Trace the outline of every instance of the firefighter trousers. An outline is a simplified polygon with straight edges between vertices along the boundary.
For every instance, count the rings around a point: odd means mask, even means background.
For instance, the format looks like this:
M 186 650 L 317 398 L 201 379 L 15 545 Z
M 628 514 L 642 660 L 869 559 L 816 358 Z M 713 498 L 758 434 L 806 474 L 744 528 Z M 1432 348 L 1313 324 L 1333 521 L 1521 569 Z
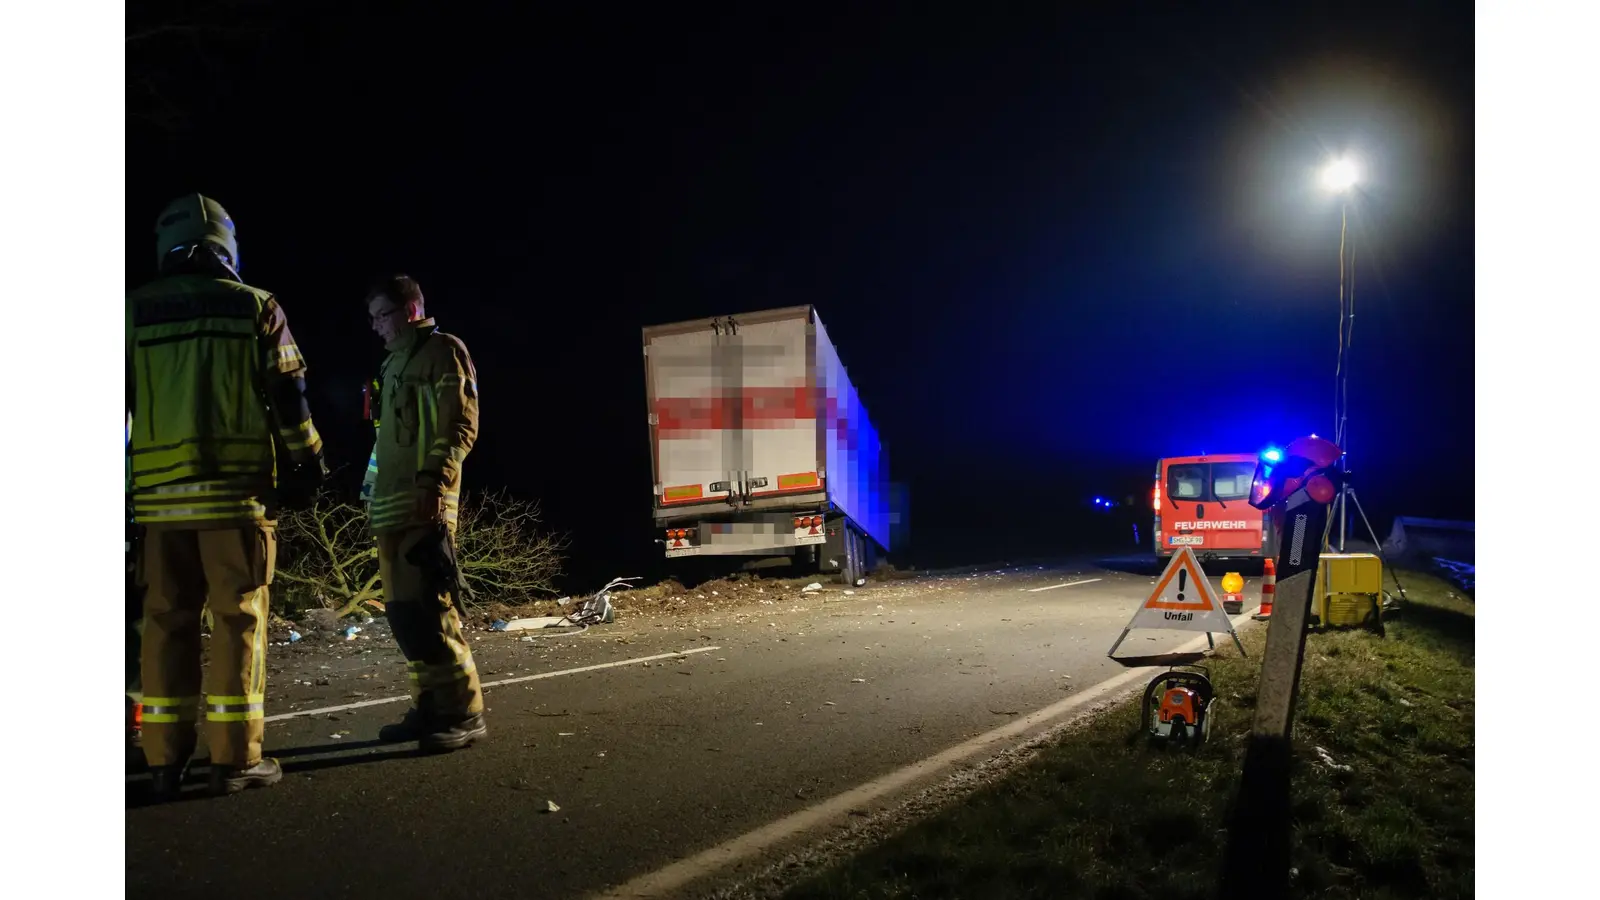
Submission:
M 127 580 L 125 596 L 125 637 L 126 695 L 137 703 L 142 695 L 141 672 L 141 651 L 143 620 L 143 597 L 144 591 L 142 571 L 143 566 L 141 562 L 134 571 L 130 571 Z
M 381 581 L 383 585 L 387 618 L 406 661 L 413 703 L 423 713 L 444 718 L 458 718 L 483 712 L 483 701 L 479 677 L 450 593 L 425 571 L 405 559 L 405 553 L 419 541 L 432 538 L 436 533 L 427 525 L 377 535 Z
M 276 552 L 273 527 L 263 523 L 198 529 L 151 525 L 146 531 L 144 557 L 144 622 L 141 659 L 143 698 L 143 750 L 150 766 L 184 764 L 193 753 L 197 740 L 196 727 L 203 701 L 206 736 L 212 765 L 247 768 L 260 762 L 263 736 L 268 595 Z M 201 611 L 209 606 L 213 631 L 209 644 L 209 664 L 202 675 Z

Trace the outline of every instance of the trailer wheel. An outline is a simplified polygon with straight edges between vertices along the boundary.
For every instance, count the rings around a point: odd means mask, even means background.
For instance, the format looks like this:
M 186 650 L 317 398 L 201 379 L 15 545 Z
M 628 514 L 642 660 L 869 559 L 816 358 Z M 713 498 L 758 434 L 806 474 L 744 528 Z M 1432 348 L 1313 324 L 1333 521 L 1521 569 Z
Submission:
M 840 535 L 844 560 L 840 568 L 839 576 L 841 583 L 847 586 L 853 586 L 858 579 L 857 573 L 859 569 L 858 547 L 854 530 L 847 519 L 841 522 L 841 531 Z
M 861 577 L 868 578 L 878 565 L 878 556 L 876 544 L 863 533 L 860 537 L 861 555 Z

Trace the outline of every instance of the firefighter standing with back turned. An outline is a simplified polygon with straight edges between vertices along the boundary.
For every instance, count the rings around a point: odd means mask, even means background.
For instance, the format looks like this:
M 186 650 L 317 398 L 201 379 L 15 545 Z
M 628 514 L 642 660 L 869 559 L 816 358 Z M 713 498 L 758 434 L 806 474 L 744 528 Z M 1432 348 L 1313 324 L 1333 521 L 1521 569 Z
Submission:
M 135 519 L 143 528 L 144 627 L 142 652 L 143 750 L 151 771 L 151 790 L 157 800 L 176 798 L 197 739 L 195 724 L 203 697 L 212 794 L 275 784 L 283 775 L 276 760 L 262 757 L 268 600 L 275 555 L 274 527 L 280 498 L 301 502 L 325 477 L 321 445 L 304 397 L 305 364 L 273 294 L 241 283 L 234 223 L 217 201 L 193 193 L 170 203 L 158 219 L 156 248 L 161 277 L 126 296 L 127 406 L 132 415 L 129 470 Z M 210 660 L 202 678 L 201 617 L 208 606 L 213 620 Z M 282 492 L 277 489 L 280 465 L 286 469 Z M 280 443 L 290 460 L 278 460 Z
M 457 607 L 463 587 L 454 547 L 463 461 L 477 438 L 478 394 L 473 364 L 463 342 L 438 330 L 433 319 L 426 317 L 423 294 L 414 279 L 400 275 L 382 281 L 367 294 L 370 324 L 389 352 L 380 372 L 377 439 L 363 488 L 378 549 L 387 618 L 407 662 L 414 705 L 400 722 L 381 728 L 380 739 L 391 742 L 417 741 L 423 751 L 447 751 L 462 748 L 486 735 L 482 693 L 472 654 L 463 634 Z

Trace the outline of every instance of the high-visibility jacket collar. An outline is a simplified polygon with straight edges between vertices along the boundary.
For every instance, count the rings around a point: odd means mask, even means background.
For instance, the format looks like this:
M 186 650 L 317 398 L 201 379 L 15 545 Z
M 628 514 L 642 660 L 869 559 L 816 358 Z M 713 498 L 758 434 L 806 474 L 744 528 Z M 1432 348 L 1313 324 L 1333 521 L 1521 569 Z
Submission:
M 387 351 L 398 353 L 403 352 L 410 349 L 438 329 L 435 320 L 430 317 L 408 323 L 406 327 L 402 328 L 393 340 L 385 345 Z

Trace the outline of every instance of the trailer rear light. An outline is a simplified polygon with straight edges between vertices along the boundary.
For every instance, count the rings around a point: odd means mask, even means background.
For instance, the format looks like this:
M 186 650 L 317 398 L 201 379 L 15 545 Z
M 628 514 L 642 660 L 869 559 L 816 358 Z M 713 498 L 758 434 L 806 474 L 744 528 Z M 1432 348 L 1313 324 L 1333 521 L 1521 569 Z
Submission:
M 1152 498 L 1153 510 L 1160 513 L 1161 507 L 1161 503 L 1160 486 L 1158 482 L 1153 491 Z
M 812 516 L 809 522 L 809 526 L 813 528 L 820 528 L 823 524 L 823 519 L 819 516 Z

